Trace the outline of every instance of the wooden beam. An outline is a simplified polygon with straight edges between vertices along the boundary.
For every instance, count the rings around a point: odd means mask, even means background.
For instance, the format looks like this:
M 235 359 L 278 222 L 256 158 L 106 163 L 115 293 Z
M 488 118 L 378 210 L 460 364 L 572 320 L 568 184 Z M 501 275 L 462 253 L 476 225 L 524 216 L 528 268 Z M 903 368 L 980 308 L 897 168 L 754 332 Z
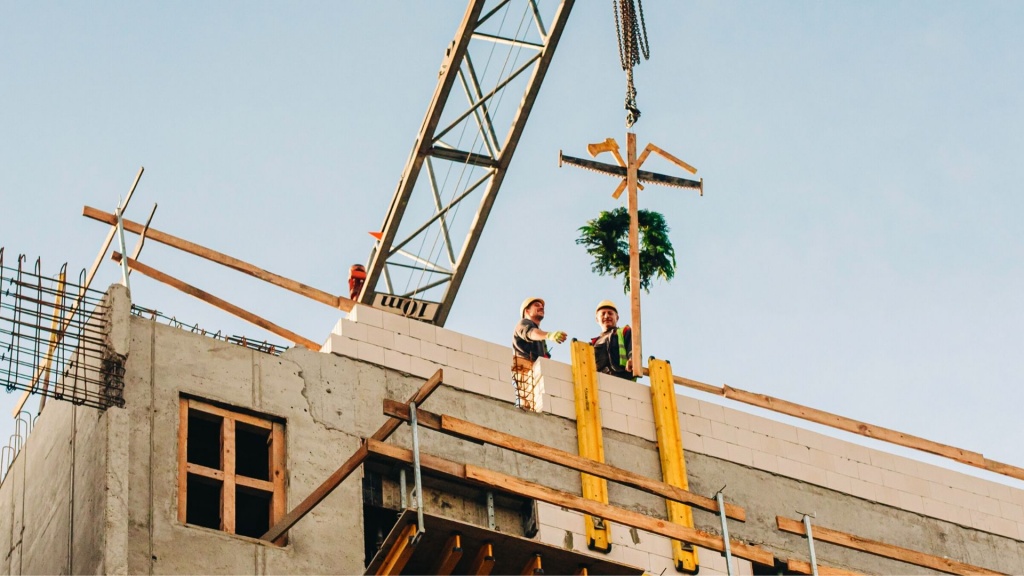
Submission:
M 723 538 L 702 531 L 685 527 L 638 513 L 589 500 L 570 494 L 471 465 L 463 465 L 421 452 L 420 457 L 421 468 L 456 481 L 469 481 L 478 485 L 545 502 L 671 538 L 680 540 L 720 552 L 724 550 Z M 411 450 L 369 439 L 366 444 L 369 455 L 391 461 L 409 464 L 413 462 L 413 455 Z M 730 544 L 733 555 L 763 564 L 773 565 L 774 557 L 768 550 L 730 539 Z
M 635 512 L 588 500 L 540 485 L 471 465 L 466 465 L 466 478 L 486 486 L 538 500 L 657 534 L 720 552 L 725 551 L 722 537 L 699 530 L 683 526 Z M 763 564 L 771 565 L 775 562 L 772 553 L 762 548 L 746 544 L 737 540 L 730 539 L 731 552 L 735 556 Z
M 482 544 L 468 572 L 471 575 L 484 576 L 489 575 L 495 563 L 495 559 L 492 544 L 489 542 Z
M 719 387 L 674 375 L 673 381 L 677 384 L 776 412 L 828 426 L 859 435 L 941 456 L 996 473 L 1024 480 L 1024 468 L 988 459 L 979 453 L 954 447 L 882 427 L 866 423 L 769 396 L 746 391 L 726 385 Z M 644 366 L 643 373 L 648 375 L 649 369 Z
M 788 559 L 786 563 L 787 571 L 802 574 L 812 574 L 814 573 L 809 562 L 793 559 Z M 817 571 L 820 576 L 861 576 L 861 573 L 849 571 L 841 569 L 817 564 Z
M 946 457 L 967 464 L 984 468 L 984 458 L 981 454 L 949 446 L 879 426 L 875 426 L 837 415 L 768 396 L 749 392 L 725 385 L 723 388 L 725 397 L 785 414 L 798 417 L 813 422 L 826 425 L 864 436 Z
M 543 574 L 542 559 L 541 554 L 535 553 L 527 562 L 524 566 L 521 572 L 521 576 L 532 576 L 535 574 Z
M 814 540 L 825 542 L 852 549 L 952 574 L 1003 574 L 998 572 L 946 558 L 908 549 L 842 532 L 818 526 L 812 526 Z M 777 527 L 783 531 L 805 536 L 805 528 L 802 521 L 777 516 Z
M 274 422 L 271 434 L 271 444 L 268 448 L 271 466 L 270 470 L 273 493 L 269 526 L 275 526 L 287 513 L 286 468 L 286 451 L 284 427 L 281 423 Z M 273 542 L 282 546 L 287 543 L 284 535 Z
M 233 534 L 236 530 L 236 494 L 235 471 L 235 451 L 236 441 L 234 420 L 225 418 L 222 422 L 221 437 L 221 464 L 223 471 L 223 481 L 221 495 L 221 530 Z
M 597 462 L 529 440 L 511 435 L 446 415 L 439 416 L 424 410 L 417 410 L 418 424 L 425 427 L 471 441 L 489 444 L 548 462 L 593 475 L 655 495 L 693 506 L 718 514 L 719 510 L 717 501 L 607 464 Z M 409 417 L 409 410 L 407 406 L 387 398 L 384 402 L 384 414 L 407 421 Z M 745 509 L 737 505 L 726 503 L 725 507 L 727 517 L 740 521 L 746 521 Z
M 223 481 L 224 477 L 224 472 L 221 470 L 208 467 L 193 463 L 186 463 L 186 469 L 187 473 L 205 477 L 208 478 L 219 481 Z
M 223 418 L 229 418 L 256 427 L 270 431 L 273 426 L 273 422 L 266 419 L 244 414 L 229 411 L 203 401 L 189 398 L 188 402 L 191 409 Z
M 275 491 L 274 483 L 269 481 L 249 477 L 236 474 L 234 478 L 236 485 L 247 487 L 265 492 L 270 495 L 274 495 Z M 269 516 L 273 514 L 272 513 L 267 515 Z
M 187 520 L 187 469 L 188 465 L 187 458 L 188 424 L 188 410 L 189 400 L 185 398 L 181 398 L 179 404 L 179 417 L 177 454 L 178 460 L 178 519 L 181 524 L 185 524 Z
M 234 315 L 274 334 L 313 351 L 320 351 L 321 346 L 309 339 L 299 335 L 278 325 L 178 279 L 132 259 L 127 258 L 128 266 L 146 276 L 166 284 L 194 297 Z M 122 255 L 118 252 L 113 252 L 114 261 L 120 262 Z
M 639 235 L 638 212 L 638 198 L 637 187 L 638 173 L 636 142 L 636 135 L 632 132 L 627 132 L 627 205 L 630 219 L 628 233 L 629 255 L 629 288 L 631 307 L 631 356 L 634 360 L 633 369 L 634 378 L 642 375 L 642 332 L 640 290 Z
M 430 573 L 439 576 L 449 576 L 463 556 L 463 549 L 461 545 L 461 535 L 458 533 L 454 533 L 449 536 L 442 550 L 441 556 L 433 569 Z
M 355 301 L 342 296 L 337 296 L 268 271 L 238 259 L 152 228 L 145 232 L 147 238 L 225 266 L 330 306 L 347 312 L 351 311 Z M 82 216 L 110 224 L 117 223 L 115 215 L 85 205 Z M 145 227 L 136 222 L 122 218 L 124 229 L 140 235 Z
M 443 382 L 443 369 L 438 369 L 420 388 L 406 403 L 416 402 L 418 408 Z M 380 441 L 386 440 L 401 424 L 402 420 L 392 417 L 384 423 L 378 431 L 371 436 L 372 439 Z
M 389 575 L 397 575 L 401 573 L 415 549 L 413 542 L 417 529 L 416 524 L 407 524 L 401 531 L 399 538 L 396 540 L 394 545 L 388 552 L 384 560 L 376 573 L 378 576 Z
M 273 542 L 283 535 L 335 489 L 355 470 L 362 464 L 367 455 L 367 444 L 363 442 L 354 454 L 333 473 L 316 489 L 266 533 L 260 539 Z M 410 397 L 409 402 L 414 402 L 418 405 L 427 399 L 443 382 L 443 370 L 439 369 Z M 401 422 L 395 418 L 389 418 L 371 438 L 371 440 L 380 441 L 386 440 L 394 431 Z

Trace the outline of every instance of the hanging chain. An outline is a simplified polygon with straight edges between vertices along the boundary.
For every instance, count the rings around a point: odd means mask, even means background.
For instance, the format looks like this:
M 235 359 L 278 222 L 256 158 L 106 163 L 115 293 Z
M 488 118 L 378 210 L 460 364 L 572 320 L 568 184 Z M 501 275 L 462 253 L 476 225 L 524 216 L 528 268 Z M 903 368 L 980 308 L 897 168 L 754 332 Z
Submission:
M 649 46 L 642 4 L 642 0 L 613 0 L 613 7 L 621 68 L 626 71 L 627 81 L 625 103 L 627 128 L 631 128 L 640 117 L 640 112 L 636 103 L 636 91 L 633 80 L 633 67 L 640 64 L 642 55 L 644 60 L 649 59 Z

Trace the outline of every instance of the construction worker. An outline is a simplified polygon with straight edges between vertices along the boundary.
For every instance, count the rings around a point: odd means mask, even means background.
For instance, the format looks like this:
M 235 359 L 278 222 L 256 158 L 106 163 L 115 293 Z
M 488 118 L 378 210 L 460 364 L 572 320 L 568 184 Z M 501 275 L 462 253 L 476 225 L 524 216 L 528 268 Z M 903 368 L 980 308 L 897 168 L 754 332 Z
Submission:
M 631 355 L 632 351 L 631 332 L 629 325 L 618 329 L 618 312 L 613 302 L 605 300 L 599 303 L 596 309 L 596 321 L 603 331 L 600 335 L 592 339 L 590 343 L 594 346 L 596 364 L 598 371 L 631 380 L 635 379 L 632 372 L 633 367 Z
M 523 301 L 520 308 L 521 318 L 514 331 L 513 342 L 514 355 L 519 358 L 524 358 L 532 362 L 541 357 L 550 358 L 550 354 L 545 341 L 550 340 L 559 344 L 566 340 L 566 333 L 561 331 L 546 332 L 540 329 L 540 324 L 544 317 L 545 303 L 542 298 L 530 297 Z
M 366 272 L 364 266 L 360 264 L 355 264 L 350 267 L 348 283 L 349 287 L 350 299 L 357 300 L 362 290 L 362 288 L 366 278 Z
M 548 332 L 541 330 L 539 326 L 544 317 L 545 304 L 543 299 L 531 297 L 524 300 L 520 307 L 520 320 L 517 324 L 513 336 L 513 353 L 512 376 L 516 396 L 515 405 L 523 410 L 534 411 L 538 405 L 535 391 L 536 383 L 533 367 L 534 362 L 539 358 L 550 358 L 546 340 L 561 343 L 565 341 L 567 335 L 561 331 Z

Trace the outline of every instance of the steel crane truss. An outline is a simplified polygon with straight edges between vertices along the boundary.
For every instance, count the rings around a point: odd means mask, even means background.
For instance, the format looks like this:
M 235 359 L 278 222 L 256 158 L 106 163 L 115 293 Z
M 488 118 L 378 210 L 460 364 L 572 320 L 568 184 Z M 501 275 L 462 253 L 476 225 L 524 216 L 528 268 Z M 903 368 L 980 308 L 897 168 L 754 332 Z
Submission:
M 457 35 L 445 55 L 434 95 L 382 227 L 380 238 L 373 248 L 361 302 L 438 325 L 445 323 L 523 130 L 574 1 L 546 2 L 538 0 L 470 1 Z M 457 85 L 465 98 L 451 95 Z M 502 136 L 498 133 L 499 126 L 510 126 Z

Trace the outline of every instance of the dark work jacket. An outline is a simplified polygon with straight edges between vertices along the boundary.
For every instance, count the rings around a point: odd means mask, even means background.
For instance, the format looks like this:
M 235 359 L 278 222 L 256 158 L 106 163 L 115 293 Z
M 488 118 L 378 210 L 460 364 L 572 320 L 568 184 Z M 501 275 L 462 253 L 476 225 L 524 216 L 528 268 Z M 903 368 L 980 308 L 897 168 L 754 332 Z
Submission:
M 538 325 L 528 318 L 522 318 L 515 328 L 513 338 L 513 345 L 514 355 L 534 361 L 541 357 L 551 358 L 545 340 L 531 340 L 528 336 L 531 330 L 539 328 Z
M 618 327 L 606 331 L 597 337 L 591 340 L 595 353 L 597 371 L 632 380 L 634 375 L 625 368 L 626 361 L 631 358 L 631 330 L 629 325 L 622 327 L 625 352 L 625 356 L 620 358 L 620 349 L 618 333 Z

